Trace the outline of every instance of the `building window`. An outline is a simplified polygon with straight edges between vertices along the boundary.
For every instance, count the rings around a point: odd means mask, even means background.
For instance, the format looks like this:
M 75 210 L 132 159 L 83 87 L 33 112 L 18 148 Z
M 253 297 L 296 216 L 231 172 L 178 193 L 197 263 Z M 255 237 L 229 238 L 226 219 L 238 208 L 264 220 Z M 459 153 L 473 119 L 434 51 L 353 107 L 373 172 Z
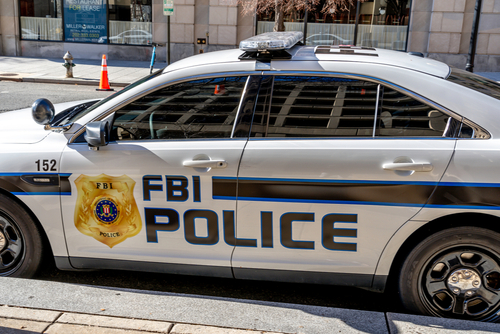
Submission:
M 152 0 L 108 0 L 109 14 L 109 44 L 115 44 L 151 45 L 152 41 Z
M 152 0 L 20 0 L 20 12 L 21 38 L 25 40 L 34 40 L 57 41 L 89 43 L 142 45 L 152 45 Z
M 286 14 L 284 23 L 286 31 L 303 31 L 306 38 L 306 45 L 339 45 L 346 44 L 406 51 L 409 16 L 412 0 L 367 0 L 363 2 L 358 2 L 346 9 L 334 12 L 324 11 L 325 0 L 320 0 L 315 9 L 307 12 L 296 11 Z M 257 33 L 271 32 L 274 25 L 274 12 L 257 15 Z
M 62 41 L 63 34 L 62 27 L 62 9 L 61 0 L 20 0 L 20 7 L 21 39 L 36 40 Z

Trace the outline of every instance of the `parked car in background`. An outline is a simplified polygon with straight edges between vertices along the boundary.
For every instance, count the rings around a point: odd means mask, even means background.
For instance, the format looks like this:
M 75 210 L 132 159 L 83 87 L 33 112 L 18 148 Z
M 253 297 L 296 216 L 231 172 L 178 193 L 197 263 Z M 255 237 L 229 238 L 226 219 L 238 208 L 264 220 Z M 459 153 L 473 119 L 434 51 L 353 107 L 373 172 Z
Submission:
M 152 35 L 149 31 L 141 30 L 129 30 L 121 33 L 117 35 L 109 37 L 109 42 L 113 44 L 135 44 L 140 45 L 147 44 L 151 44 L 152 40 Z
M 345 39 L 333 34 L 322 33 L 320 34 L 313 34 L 306 38 L 306 45 L 311 45 L 315 46 L 322 45 L 348 45 L 352 44 L 352 41 L 348 39 Z

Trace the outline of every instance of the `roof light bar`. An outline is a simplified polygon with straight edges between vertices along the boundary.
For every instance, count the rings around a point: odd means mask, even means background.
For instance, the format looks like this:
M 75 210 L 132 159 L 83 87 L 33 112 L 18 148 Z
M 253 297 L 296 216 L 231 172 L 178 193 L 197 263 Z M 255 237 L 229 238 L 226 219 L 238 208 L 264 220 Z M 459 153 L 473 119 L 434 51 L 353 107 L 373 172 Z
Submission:
M 239 48 L 244 51 L 256 52 L 257 51 L 274 51 L 290 49 L 292 47 L 303 39 L 303 33 L 296 31 L 290 31 L 288 32 L 276 32 L 264 33 L 247 39 L 240 42 Z

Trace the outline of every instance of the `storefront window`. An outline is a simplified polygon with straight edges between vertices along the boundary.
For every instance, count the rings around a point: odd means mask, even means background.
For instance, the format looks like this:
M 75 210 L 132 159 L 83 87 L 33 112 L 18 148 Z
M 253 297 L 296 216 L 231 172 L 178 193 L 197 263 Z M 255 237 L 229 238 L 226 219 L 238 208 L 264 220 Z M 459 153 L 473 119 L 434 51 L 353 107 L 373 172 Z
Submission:
M 109 14 L 109 44 L 123 44 L 148 45 L 152 43 L 152 0 L 108 0 Z
M 20 10 L 21 38 L 29 40 L 38 40 L 61 41 L 63 36 L 62 25 L 62 11 L 61 0 L 20 0 Z
M 314 11 L 309 11 L 308 18 L 306 45 L 349 45 L 353 44 L 353 38 L 355 31 L 356 5 L 352 6 L 345 10 L 339 10 L 335 12 L 322 12 L 324 1 L 320 1 Z
M 106 0 L 64 0 L 64 24 L 65 42 L 105 43 L 107 36 L 107 23 Z
M 406 51 L 410 6 L 411 0 L 367 0 L 360 2 L 355 1 L 353 5 L 344 10 L 330 11 L 324 11 L 325 0 L 320 0 L 314 9 L 308 11 L 307 20 L 304 20 L 304 14 L 295 20 L 291 19 L 291 15 L 285 16 L 285 31 L 304 31 L 307 45 L 354 45 L 399 50 Z M 274 13 L 258 15 L 257 33 L 269 32 L 273 30 L 274 22 Z M 304 21 L 307 21 L 307 27 L 304 26 Z M 356 17 L 358 22 L 356 27 Z
M 303 31 L 304 27 L 304 11 L 294 11 L 289 13 L 284 16 L 284 21 L 285 31 Z M 263 13 L 257 17 L 258 22 L 257 29 L 257 34 L 268 32 L 272 32 L 275 22 L 275 16 L 273 11 L 269 13 Z
M 372 0 L 361 4 L 360 11 L 360 16 L 357 39 L 357 45 L 405 51 L 407 42 L 409 16 L 410 8 L 410 0 Z

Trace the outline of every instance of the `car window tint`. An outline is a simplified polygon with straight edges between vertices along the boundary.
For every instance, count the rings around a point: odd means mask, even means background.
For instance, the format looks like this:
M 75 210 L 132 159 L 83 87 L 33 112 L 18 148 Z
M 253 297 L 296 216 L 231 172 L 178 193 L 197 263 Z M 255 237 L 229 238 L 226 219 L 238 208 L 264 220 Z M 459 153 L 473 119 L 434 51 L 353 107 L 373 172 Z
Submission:
M 500 100 L 500 84 L 494 81 L 473 73 L 463 70 L 455 68 L 452 68 L 449 77 L 446 79 L 455 83 L 466 87 L 482 93 Z
M 407 95 L 388 87 L 383 87 L 381 95 L 381 106 L 378 113 L 376 136 L 407 137 L 441 137 L 445 131 L 447 127 L 449 116 Z
M 462 124 L 459 136 L 459 138 L 473 138 L 474 136 L 474 130 L 469 126 L 465 124 Z
M 251 134 L 252 137 L 371 137 L 373 132 L 377 87 L 374 83 L 357 80 L 341 78 L 300 76 L 275 76 L 273 82 L 272 78 L 263 80 L 257 103 Z
M 235 118 L 239 107 L 240 99 L 247 77 L 224 77 L 191 81 L 172 85 L 155 91 L 129 104 L 117 111 L 112 129 L 112 136 L 114 140 L 158 139 L 222 138 L 230 138 Z

